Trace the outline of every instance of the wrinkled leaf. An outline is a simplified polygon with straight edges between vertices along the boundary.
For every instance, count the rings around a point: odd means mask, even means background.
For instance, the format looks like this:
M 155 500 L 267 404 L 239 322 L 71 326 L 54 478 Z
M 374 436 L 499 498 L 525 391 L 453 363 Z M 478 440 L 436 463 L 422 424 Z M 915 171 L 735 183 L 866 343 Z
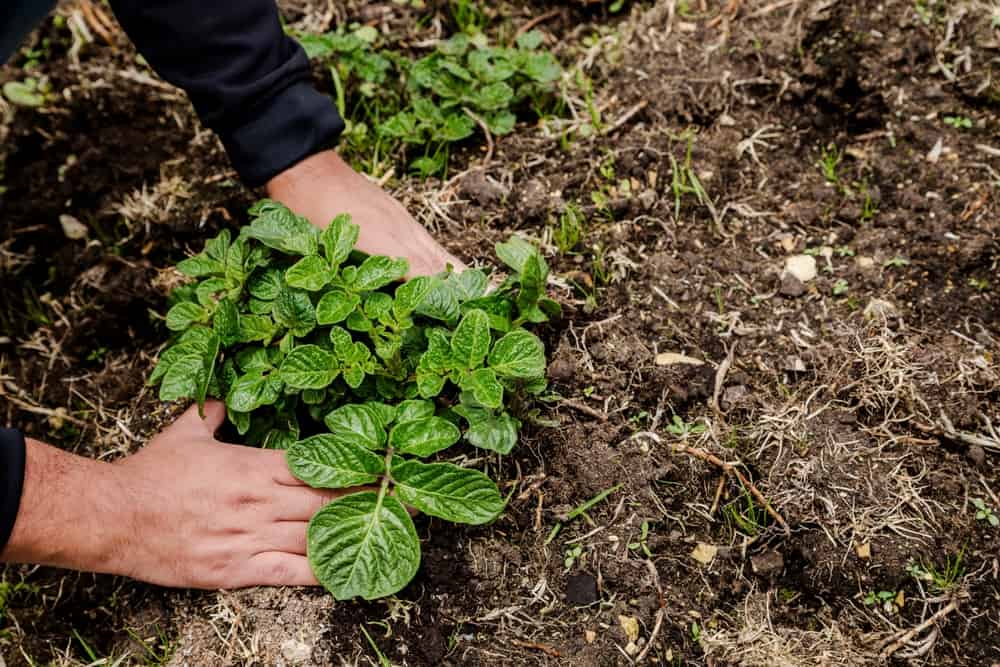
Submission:
M 479 367 L 488 354 L 491 342 L 489 319 L 486 313 L 480 310 L 474 309 L 464 315 L 453 333 L 451 340 L 451 357 L 454 362 L 467 369 L 474 369 Z
M 332 384 L 340 372 L 340 367 L 333 354 L 316 345 L 302 345 L 293 349 L 283 361 L 280 368 L 279 375 L 288 386 L 299 389 L 322 389 Z
M 360 297 L 355 293 L 350 293 L 339 289 L 335 289 L 323 295 L 316 307 L 316 320 L 321 325 L 330 325 L 342 322 L 360 305 Z
M 286 454 L 286 458 L 289 468 L 296 478 L 315 488 L 324 488 L 337 489 L 374 483 L 385 470 L 383 457 L 375 454 L 360 446 L 326 434 L 321 434 L 300 441 L 291 446 Z
M 530 379 L 544 376 L 546 364 L 544 346 L 539 338 L 526 330 L 518 329 L 507 334 L 497 341 L 489 355 L 489 367 L 495 371 L 497 375 L 509 378 Z
M 304 256 L 317 254 L 320 233 L 306 218 L 296 215 L 282 204 L 269 200 L 263 200 L 252 207 L 250 213 L 256 217 L 249 226 L 244 228 L 243 233 L 250 237 L 260 241 L 269 247 L 279 250 L 288 254 Z
M 428 417 L 418 420 L 399 423 L 391 431 L 389 437 L 389 444 L 399 453 L 425 457 L 447 448 L 459 440 L 461 433 L 455 425 L 440 417 Z
M 285 272 L 285 281 L 289 286 L 309 291 L 318 291 L 328 284 L 332 276 L 330 268 L 326 261 L 317 255 L 305 256 Z
M 408 262 L 404 259 L 395 259 L 377 255 L 366 258 L 357 271 L 353 286 L 357 291 L 368 291 L 377 289 L 403 278 L 409 269 Z
M 291 289 L 283 289 L 275 302 L 273 313 L 275 321 L 280 325 L 286 327 L 295 337 L 303 337 L 309 334 L 316 326 L 316 314 L 308 293 Z
M 401 503 L 393 497 L 370 492 L 361 492 L 342 497 L 325 505 L 310 521 L 307 536 L 307 548 L 310 565 L 319 582 L 339 601 L 358 597 L 373 599 L 391 595 L 402 589 L 416 574 L 420 561 L 420 545 L 411 518 Z
M 395 459 L 392 463 L 392 477 L 396 484 L 396 496 L 405 504 L 416 508 L 425 514 L 438 517 L 452 522 L 478 525 L 492 522 L 504 509 L 504 501 L 495 483 L 484 474 L 476 470 L 464 469 L 449 463 L 428 463 Z
M 325 417 L 324 421 L 332 435 L 349 442 L 356 443 L 368 449 L 381 449 L 386 444 L 386 435 L 380 413 L 363 405 L 349 404 L 338 408 Z
M 426 400 L 405 400 L 397 406 L 396 422 L 401 423 L 418 420 L 429 417 L 434 416 L 436 409 L 435 405 L 432 401 Z
M 166 324 L 167 328 L 173 331 L 181 331 L 196 323 L 208 321 L 208 313 L 205 308 L 197 304 L 189 302 L 181 302 L 172 307 L 168 312 L 166 316 Z
M 328 227 L 321 233 L 320 240 L 323 247 L 327 261 L 333 267 L 337 267 L 346 260 L 357 242 L 361 228 L 351 222 L 351 216 L 347 214 L 342 214 L 335 217 Z

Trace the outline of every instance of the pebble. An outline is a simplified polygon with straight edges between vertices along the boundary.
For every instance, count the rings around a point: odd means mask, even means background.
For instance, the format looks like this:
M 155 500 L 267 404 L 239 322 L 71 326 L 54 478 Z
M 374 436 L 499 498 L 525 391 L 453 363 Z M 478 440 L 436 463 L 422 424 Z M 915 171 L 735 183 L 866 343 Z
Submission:
M 895 305 L 888 301 L 881 299 L 873 298 L 865 308 L 863 312 L 866 319 L 873 320 L 873 319 L 886 320 L 894 319 L 899 317 L 899 312 Z
M 979 445 L 970 445 L 966 453 L 969 459 L 978 467 L 984 467 L 986 460 L 986 456 L 984 448 Z
M 779 293 L 785 296 L 794 297 L 800 296 L 806 292 L 806 288 L 804 283 L 793 275 L 789 274 L 784 274 L 781 279 L 779 290 Z
M 699 542 L 692 551 L 690 555 L 694 560 L 706 565 L 710 563 L 715 557 L 719 549 L 714 545 Z
M 73 216 L 64 214 L 59 216 L 59 221 L 61 225 L 63 232 L 67 239 L 74 240 L 84 239 L 88 234 L 89 228 Z
M 281 652 L 283 657 L 291 664 L 295 665 L 304 664 L 310 661 L 312 653 L 312 647 L 305 643 L 295 639 L 289 639 L 281 644 Z
M 781 553 L 773 550 L 768 550 L 751 557 L 751 566 L 755 574 L 762 577 L 770 577 L 780 574 L 784 567 L 784 561 Z
M 815 256 L 799 254 L 788 257 L 785 263 L 785 274 L 793 276 L 803 283 L 805 283 L 815 279 L 818 273 Z

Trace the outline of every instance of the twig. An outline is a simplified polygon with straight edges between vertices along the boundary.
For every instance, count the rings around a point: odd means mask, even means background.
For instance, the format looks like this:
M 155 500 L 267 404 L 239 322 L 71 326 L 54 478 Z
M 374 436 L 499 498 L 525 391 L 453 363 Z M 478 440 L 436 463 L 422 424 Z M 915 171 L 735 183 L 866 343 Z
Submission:
M 712 401 L 712 408 L 719 415 L 724 414 L 720 406 L 719 401 L 725 381 L 725 379 L 734 361 L 736 344 L 735 341 L 728 350 L 726 359 L 721 363 L 715 375 L 715 383 Z
M 530 642 L 512 638 L 511 643 L 516 646 L 523 648 L 533 649 L 541 651 L 551 657 L 561 657 L 561 653 L 556 649 L 547 645 L 535 642 Z
M 488 166 L 492 159 L 494 151 L 494 141 L 489 128 L 483 119 L 466 107 L 463 107 L 463 111 L 478 124 L 485 134 L 487 141 L 487 152 L 483 162 L 483 167 Z
M 957 600 L 952 600 L 950 603 L 938 611 L 925 621 L 906 632 L 881 651 L 881 658 L 887 658 L 904 646 L 915 636 L 935 624 L 940 620 L 957 609 L 958 604 Z M 891 637 L 881 643 L 880 648 L 892 641 Z
M 724 473 L 720 477 L 714 497 L 714 499 L 708 513 L 710 517 L 713 517 L 715 513 L 718 509 L 721 496 L 725 484 L 726 476 Z
M 666 602 L 662 587 L 660 582 L 658 573 L 653 562 L 647 559 L 646 564 L 658 593 L 659 607 L 656 613 L 655 618 L 654 626 L 645 646 L 642 650 L 636 657 L 634 661 L 635 664 L 641 664 L 651 649 L 660 631 L 664 619 L 666 615 Z
M 608 422 L 608 415 L 604 412 L 573 399 L 564 399 L 561 404 L 593 417 L 603 422 Z
M 915 422 L 914 425 L 920 431 L 938 436 L 940 438 L 947 439 L 969 445 L 979 446 L 995 453 L 1000 453 L 1000 443 L 992 439 L 977 435 L 956 430 L 949 418 L 942 413 L 941 418 L 941 423 L 934 426 L 929 426 Z
M 648 106 L 648 100 L 643 100 L 630 108 L 623 114 L 612 124 L 604 129 L 602 133 L 606 135 L 618 129 L 628 122 L 632 118 Z
M 520 27 L 514 34 L 513 42 L 516 42 L 520 36 L 528 32 L 542 23 L 551 19 L 559 15 L 562 10 L 558 8 L 535 17 Z
M 723 461 L 713 454 L 702 449 L 683 445 L 675 445 L 674 451 L 687 454 L 717 466 L 729 474 L 735 475 L 739 480 L 751 493 L 757 501 L 761 503 L 769 515 L 784 529 L 786 536 L 791 534 L 790 527 L 780 513 L 775 510 L 756 486 L 751 482 L 736 468 L 732 465 Z

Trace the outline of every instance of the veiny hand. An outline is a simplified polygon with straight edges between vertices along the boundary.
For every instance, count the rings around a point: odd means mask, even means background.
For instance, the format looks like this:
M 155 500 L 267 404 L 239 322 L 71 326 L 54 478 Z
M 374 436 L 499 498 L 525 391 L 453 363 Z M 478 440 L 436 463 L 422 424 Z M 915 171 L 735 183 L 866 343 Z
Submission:
M 283 451 L 265 450 L 221 443 L 213 435 L 225 418 L 225 408 L 220 402 L 208 402 L 203 421 L 194 405 L 177 421 L 136 454 L 116 464 L 124 493 L 123 502 L 132 505 L 131 520 L 125 543 L 121 545 L 119 574 L 166 586 L 201 588 L 235 588 L 258 585 L 317 585 L 306 558 L 306 532 L 308 520 L 322 505 L 345 492 L 316 491 L 296 480 L 288 470 Z
M 325 227 L 338 213 L 349 213 L 361 229 L 357 248 L 367 253 L 407 258 L 411 264 L 409 277 L 434 274 L 443 271 L 449 263 L 457 270 L 465 269 L 465 265 L 441 246 L 398 202 L 370 180 L 356 172 L 333 151 L 329 150 L 312 156 L 273 178 L 267 185 L 268 195 L 321 227 Z

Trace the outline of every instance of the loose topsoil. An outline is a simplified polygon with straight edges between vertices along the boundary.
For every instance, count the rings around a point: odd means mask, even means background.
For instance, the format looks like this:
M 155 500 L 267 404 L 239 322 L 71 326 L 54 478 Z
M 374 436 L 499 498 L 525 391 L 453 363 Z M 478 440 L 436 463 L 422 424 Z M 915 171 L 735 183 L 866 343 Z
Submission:
M 336 603 L 319 590 L 263 589 L 221 593 L 167 590 L 110 577 L 7 565 L 0 580 L 0 664 L 333 665 L 575 665 L 682 664 L 731 665 L 1000 664 L 1000 531 L 988 518 L 1000 514 L 1000 330 L 998 326 L 1000 234 L 1000 9 L 983 1 L 737 0 L 607 4 L 583 0 L 557 3 L 503 2 L 487 8 L 491 34 L 509 34 L 533 19 L 568 70 L 577 68 L 594 82 L 591 95 L 569 80 L 566 118 L 521 125 L 492 151 L 472 141 L 453 157 L 448 181 L 393 177 L 387 185 L 448 248 L 470 263 L 491 266 L 493 244 L 517 231 L 541 243 L 554 270 L 550 292 L 564 304 L 565 318 L 541 331 L 552 359 L 552 389 L 514 454 L 485 465 L 512 496 L 508 511 L 491 527 L 459 528 L 418 517 L 424 559 L 416 581 L 388 601 Z M 144 383 L 166 334 L 160 319 L 175 263 L 220 228 L 240 225 L 256 196 L 237 183 L 215 138 L 200 126 L 185 98 L 144 67 L 119 29 L 83 34 L 96 6 L 84 1 L 63 3 L 13 62 L 0 69 L 0 82 L 47 76 L 55 92 L 43 109 L 0 105 L 0 419 L 30 435 L 87 456 L 111 459 L 137 450 L 183 407 L 160 405 Z M 314 31 L 353 21 L 369 23 L 410 49 L 453 29 L 444 1 L 415 10 L 394 2 L 295 2 L 281 3 L 289 24 Z M 567 205 L 582 211 L 581 239 L 569 247 L 558 232 Z M 572 521 L 567 512 L 611 488 L 604 499 Z M 790 257 L 806 274 L 784 271 Z

